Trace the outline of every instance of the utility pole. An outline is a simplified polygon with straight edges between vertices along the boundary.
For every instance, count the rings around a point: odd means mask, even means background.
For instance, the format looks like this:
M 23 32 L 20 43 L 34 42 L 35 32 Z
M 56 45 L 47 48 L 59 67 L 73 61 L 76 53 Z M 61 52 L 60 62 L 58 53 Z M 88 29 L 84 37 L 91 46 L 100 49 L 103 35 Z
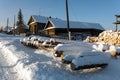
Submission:
M 7 27 L 6 25 L 7 29 L 7 33 L 8 32 L 8 28 L 9 22 L 9 18 L 7 18 Z
M 15 21 L 16 23 L 15 16 L 14 14 L 14 20 L 13 31 L 14 37 L 15 35 L 15 26 L 16 25 Z
M 68 40 L 71 40 L 71 35 L 69 23 L 69 19 L 68 6 L 68 0 L 66 0 L 66 12 L 67 22 L 67 26 L 68 36 Z

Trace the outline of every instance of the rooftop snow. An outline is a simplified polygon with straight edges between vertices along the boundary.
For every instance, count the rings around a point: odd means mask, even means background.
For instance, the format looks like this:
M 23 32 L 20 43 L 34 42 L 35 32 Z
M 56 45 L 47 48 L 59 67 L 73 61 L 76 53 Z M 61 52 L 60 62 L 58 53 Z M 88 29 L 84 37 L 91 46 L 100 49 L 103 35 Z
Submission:
M 52 23 L 54 27 L 52 28 L 67 28 L 67 22 L 64 20 L 57 18 L 48 17 L 37 15 L 32 15 L 33 19 L 37 22 L 43 23 L 47 23 L 48 20 Z M 104 30 L 104 28 L 98 23 L 92 23 L 84 22 L 74 21 L 70 21 L 70 28 L 78 28 L 89 29 L 93 29 Z
M 50 19 L 57 20 L 61 20 L 57 18 L 48 17 L 37 15 L 32 15 L 33 19 L 37 22 L 44 23 L 48 23 L 46 22 Z
M 89 29 L 93 29 L 104 30 L 104 28 L 98 23 L 91 23 L 85 22 L 73 21 L 68 22 L 70 23 L 70 28 L 78 28 Z M 65 20 L 57 19 L 52 19 L 48 20 L 53 24 L 54 27 L 59 28 L 67 28 L 67 22 Z
M 46 17 L 38 15 L 32 15 L 33 19 L 37 22 L 46 23 L 48 21 L 48 17 Z

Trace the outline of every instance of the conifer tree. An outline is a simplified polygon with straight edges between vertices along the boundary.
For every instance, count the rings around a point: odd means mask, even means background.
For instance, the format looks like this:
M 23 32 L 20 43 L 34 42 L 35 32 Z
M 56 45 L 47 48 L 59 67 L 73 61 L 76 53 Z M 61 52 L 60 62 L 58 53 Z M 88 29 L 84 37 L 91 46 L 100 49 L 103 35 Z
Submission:
M 17 32 L 18 34 L 23 33 L 25 33 L 25 26 L 23 18 L 22 10 L 20 9 L 18 13 L 18 20 L 16 26 L 17 24 Z

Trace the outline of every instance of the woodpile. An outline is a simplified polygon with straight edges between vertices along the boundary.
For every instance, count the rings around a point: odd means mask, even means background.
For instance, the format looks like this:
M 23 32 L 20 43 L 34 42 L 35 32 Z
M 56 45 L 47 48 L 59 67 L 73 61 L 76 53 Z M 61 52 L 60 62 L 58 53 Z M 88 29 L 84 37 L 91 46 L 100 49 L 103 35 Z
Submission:
M 98 37 L 87 37 L 85 41 L 88 42 L 104 42 L 105 44 L 112 45 L 120 46 L 120 32 L 106 31 L 102 31 L 104 32 L 100 33 Z
M 98 37 L 89 37 L 89 35 L 86 39 L 86 42 L 98 42 Z
M 42 39 L 38 38 L 40 37 L 31 36 L 33 37 L 29 36 L 31 37 L 27 37 L 20 40 L 20 43 L 24 45 L 25 46 L 32 47 L 30 48 L 40 49 L 38 48 L 42 49 L 40 48 L 47 50 L 52 50 L 53 52 L 54 47 L 58 45 L 59 44 L 63 44 L 63 42 L 56 41 L 56 40 L 51 38 L 51 39 L 46 38 Z

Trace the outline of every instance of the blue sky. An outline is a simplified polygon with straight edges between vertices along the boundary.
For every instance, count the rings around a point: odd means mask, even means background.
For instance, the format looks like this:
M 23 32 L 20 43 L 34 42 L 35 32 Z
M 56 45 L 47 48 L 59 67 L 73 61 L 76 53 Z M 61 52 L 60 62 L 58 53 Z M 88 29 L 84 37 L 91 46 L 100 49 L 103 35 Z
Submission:
M 7 18 L 9 18 L 9 25 L 12 26 L 13 24 L 13 16 L 16 15 L 16 19 L 17 19 L 17 15 L 20 8 L 22 9 L 22 11 L 24 18 L 25 23 L 27 23 L 31 15 L 37 15 L 48 16 L 57 17 L 66 20 L 65 5 L 65 0 L 0 0 L 0 26 L 5 26 L 7 21 Z M 91 22 L 100 23 L 104 28 L 109 29 L 115 29 L 115 25 L 113 23 L 115 20 L 115 14 L 120 14 L 120 0 L 68 0 L 69 2 L 69 14 L 70 20 L 75 21 L 87 22 Z

